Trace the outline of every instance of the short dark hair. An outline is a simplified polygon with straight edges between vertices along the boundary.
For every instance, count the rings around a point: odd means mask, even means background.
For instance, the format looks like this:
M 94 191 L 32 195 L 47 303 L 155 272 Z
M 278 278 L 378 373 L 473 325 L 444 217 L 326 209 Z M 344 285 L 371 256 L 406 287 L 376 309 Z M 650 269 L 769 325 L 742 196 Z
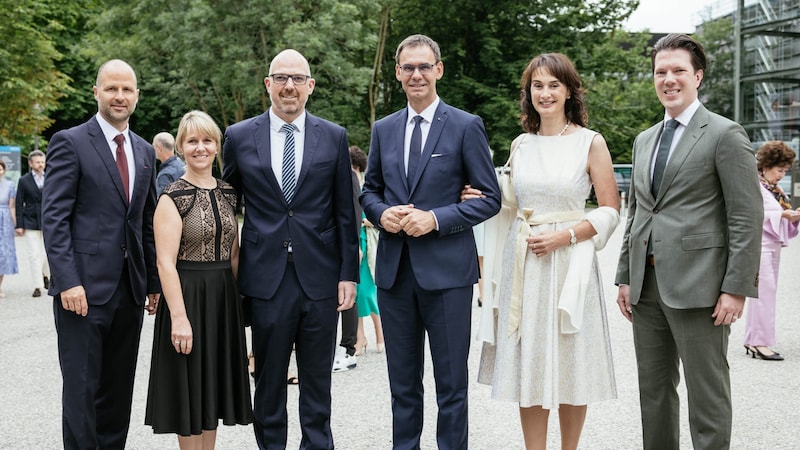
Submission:
M 357 168 L 359 172 L 365 172 L 367 164 L 367 156 L 364 152 L 360 147 L 354 145 L 349 147 L 350 158 L 351 160 L 351 165 Z
M 584 98 L 584 92 L 579 74 L 570 59 L 561 53 L 545 53 L 534 57 L 527 65 L 521 77 L 520 101 L 521 113 L 520 117 L 523 129 L 530 134 L 538 131 L 541 123 L 541 117 L 534 107 L 531 93 L 532 77 L 539 71 L 545 71 L 557 79 L 567 87 L 569 97 L 565 102 L 565 116 L 570 122 L 585 127 L 588 122 L 588 115 Z
M 676 50 L 680 49 L 685 50 L 690 53 L 692 65 L 695 71 L 702 70 L 705 72 L 707 64 L 706 56 L 702 45 L 691 37 L 685 34 L 677 34 L 673 33 L 665 36 L 659 39 L 654 46 L 651 52 L 651 67 L 654 72 L 655 66 L 655 59 L 658 52 L 665 50 Z
M 395 60 L 398 65 L 400 61 L 399 58 L 401 53 L 405 48 L 410 47 L 426 46 L 430 47 L 434 54 L 436 64 L 441 60 L 441 53 L 439 45 L 434 40 L 427 36 L 420 34 L 416 34 L 410 36 L 405 39 L 398 45 L 395 56 Z
M 758 151 L 756 156 L 757 160 L 757 167 L 759 171 L 762 171 L 777 167 L 791 166 L 795 160 L 796 154 L 784 141 L 768 141 L 761 146 Z
M 7 170 L 6 164 L 4 160 L 0 159 L 0 168 L 1 166 L 3 170 Z

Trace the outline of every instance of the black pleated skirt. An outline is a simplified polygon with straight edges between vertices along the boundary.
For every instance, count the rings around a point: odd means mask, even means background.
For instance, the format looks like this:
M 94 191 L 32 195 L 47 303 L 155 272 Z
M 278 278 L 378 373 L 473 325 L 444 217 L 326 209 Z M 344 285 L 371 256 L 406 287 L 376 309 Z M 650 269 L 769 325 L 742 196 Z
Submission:
M 199 262 L 179 261 L 177 266 L 182 288 L 187 316 L 192 327 L 193 347 L 189 355 L 178 354 L 172 345 L 170 312 L 166 300 L 162 298 L 156 314 L 150 376 L 145 419 L 145 424 L 152 426 L 155 433 L 175 433 L 182 436 L 198 435 L 204 430 L 216 430 L 220 419 L 225 425 L 250 424 L 253 420 L 245 336 L 239 294 L 229 261 L 211 262 Z

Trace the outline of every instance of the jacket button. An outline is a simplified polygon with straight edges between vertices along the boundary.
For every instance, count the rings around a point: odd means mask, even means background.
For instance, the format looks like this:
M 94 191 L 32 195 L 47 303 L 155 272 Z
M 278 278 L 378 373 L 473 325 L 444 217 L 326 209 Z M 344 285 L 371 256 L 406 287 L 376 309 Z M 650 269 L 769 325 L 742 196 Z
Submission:
M 120 247 L 121 251 L 125 252 L 126 250 L 127 252 L 127 246 L 124 244 L 123 243 Z
M 293 217 L 293 210 L 289 210 L 288 212 L 288 216 L 291 217 Z
M 283 241 L 282 245 L 283 245 L 284 248 L 288 248 L 289 244 L 289 242 L 287 241 Z

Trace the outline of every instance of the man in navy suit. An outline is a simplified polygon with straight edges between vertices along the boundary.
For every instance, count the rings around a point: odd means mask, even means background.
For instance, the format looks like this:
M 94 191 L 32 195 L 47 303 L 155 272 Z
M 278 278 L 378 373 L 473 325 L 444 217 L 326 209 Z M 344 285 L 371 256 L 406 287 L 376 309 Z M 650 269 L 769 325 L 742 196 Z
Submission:
M 395 449 L 418 449 L 422 429 L 423 397 L 424 340 L 427 332 L 433 362 L 439 410 L 436 440 L 440 449 L 466 449 L 468 435 L 467 418 L 468 359 L 473 285 L 478 279 L 477 254 L 471 227 L 497 214 L 500 208 L 500 193 L 490 155 L 487 136 L 481 118 L 442 103 L 436 92 L 436 82 L 443 76 L 443 65 L 438 44 L 427 36 L 414 35 L 405 39 L 396 50 L 396 76 L 407 96 L 409 106 L 376 122 L 373 127 L 368 164 L 361 200 L 368 220 L 380 227 L 380 237 L 377 252 L 376 283 L 384 332 L 393 411 L 393 444 Z M 474 202 L 459 202 L 460 191 L 465 184 L 479 187 L 485 196 Z
M 44 183 L 45 155 L 39 150 L 33 150 L 28 157 L 28 166 L 30 171 L 19 179 L 15 201 L 16 219 L 16 226 L 15 233 L 24 239 L 28 250 L 34 289 L 32 295 L 34 297 L 41 297 L 43 289 L 48 289 L 50 271 L 46 260 L 41 228 L 42 191 Z
M 263 449 L 285 449 L 287 436 L 286 376 L 293 345 L 296 350 L 300 392 L 299 411 L 302 434 L 301 448 L 334 449 L 330 426 L 331 404 L 331 373 L 336 342 L 338 312 L 353 307 L 358 273 L 358 247 L 347 135 L 343 128 L 306 112 L 305 105 L 315 86 L 307 60 L 296 50 L 284 50 L 272 60 L 264 82 L 271 101 L 271 108 L 265 113 L 230 126 L 226 131 L 223 153 L 223 176 L 244 198 L 246 212 L 241 237 L 241 248 L 238 280 L 241 294 L 251 303 L 253 346 L 255 361 L 254 429 L 259 447 Z
M 43 191 L 42 224 L 45 244 L 52 273 L 49 291 L 52 295 L 62 376 L 63 442 L 65 449 L 123 449 L 127 438 L 138 348 L 144 309 L 154 313 L 160 294 L 160 287 L 157 275 L 152 219 L 156 203 L 154 151 L 150 144 L 129 129 L 129 119 L 136 107 L 139 93 L 135 72 L 124 60 L 110 60 L 100 67 L 93 91 L 99 112 L 84 124 L 56 133 L 51 139 L 47 156 L 48 178 Z

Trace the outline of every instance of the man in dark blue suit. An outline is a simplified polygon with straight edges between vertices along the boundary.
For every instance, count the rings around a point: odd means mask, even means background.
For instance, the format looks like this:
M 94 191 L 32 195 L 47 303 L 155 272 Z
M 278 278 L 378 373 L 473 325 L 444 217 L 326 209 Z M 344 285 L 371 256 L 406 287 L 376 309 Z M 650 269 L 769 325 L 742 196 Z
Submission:
M 418 449 L 423 417 L 423 393 L 424 343 L 427 332 L 433 364 L 439 410 L 436 441 L 440 449 L 467 449 L 468 424 L 467 399 L 468 376 L 467 363 L 469 349 L 472 293 L 478 278 L 477 256 L 472 227 L 496 214 L 500 208 L 500 193 L 490 155 L 487 136 L 481 118 L 444 104 L 436 94 L 436 82 L 443 76 L 443 65 L 438 44 L 427 36 L 413 35 L 403 41 L 396 51 L 396 76 L 407 96 L 409 106 L 376 122 L 373 128 L 367 170 L 361 200 L 367 218 L 381 229 L 377 254 L 376 283 L 385 339 L 393 412 L 393 444 L 395 449 Z M 460 191 L 465 184 L 479 186 L 485 196 L 474 202 L 459 202 Z
M 62 376 L 63 439 L 65 449 L 124 449 L 129 424 L 136 362 L 144 309 L 154 313 L 160 294 L 156 265 L 152 219 L 156 203 L 154 151 L 150 144 L 129 129 L 129 119 L 136 107 L 139 93 L 134 70 L 122 60 L 111 60 L 100 66 L 94 91 L 99 113 L 82 125 L 56 133 L 51 139 L 47 155 L 48 178 L 43 191 L 42 223 L 45 245 L 52 273 L 49 292 L 54 298 L 54 311 Z
M 287 436 L 286 376 L 293 345 L 295 348 L 300 383 L 299 411 L 302 434 L 301 448 L 334 449 L 330 425 L 331 403 L 331 373 L 336 342 L 338 312 L 353 307 L 358 273 L 358 247 L 347 135 L 343 128 L 306 112 L 305 105 L 315 86 L 307 60 L 296 50 L 284 50 L 272 60 L 265 83 L 271 102 L 271 108 L 262 115 L 240 122 L 227 128 L 223 150 L 223 177 L 244 197 L 245 217 L 242 232 L 238 283 L 241 291 L 252 306 L 252 329 L 256 384 L 254 402 L 254 429 L 259 447 L 263 449 L 285 449 Z
M 46 259 L 41 227 L 42 190 L 44 183 L 45 155 L 39 150 L 34 150 L 28 156 L 28 166 L 30 171 L 19 179 L 15 201 L 16 219 L 15 235 L 23 238 L 26 243 L 31 269 L 31 274 L 33 278 L 33 297 L 41 297 L 43 289 L 48 289 L 50 272 Z

